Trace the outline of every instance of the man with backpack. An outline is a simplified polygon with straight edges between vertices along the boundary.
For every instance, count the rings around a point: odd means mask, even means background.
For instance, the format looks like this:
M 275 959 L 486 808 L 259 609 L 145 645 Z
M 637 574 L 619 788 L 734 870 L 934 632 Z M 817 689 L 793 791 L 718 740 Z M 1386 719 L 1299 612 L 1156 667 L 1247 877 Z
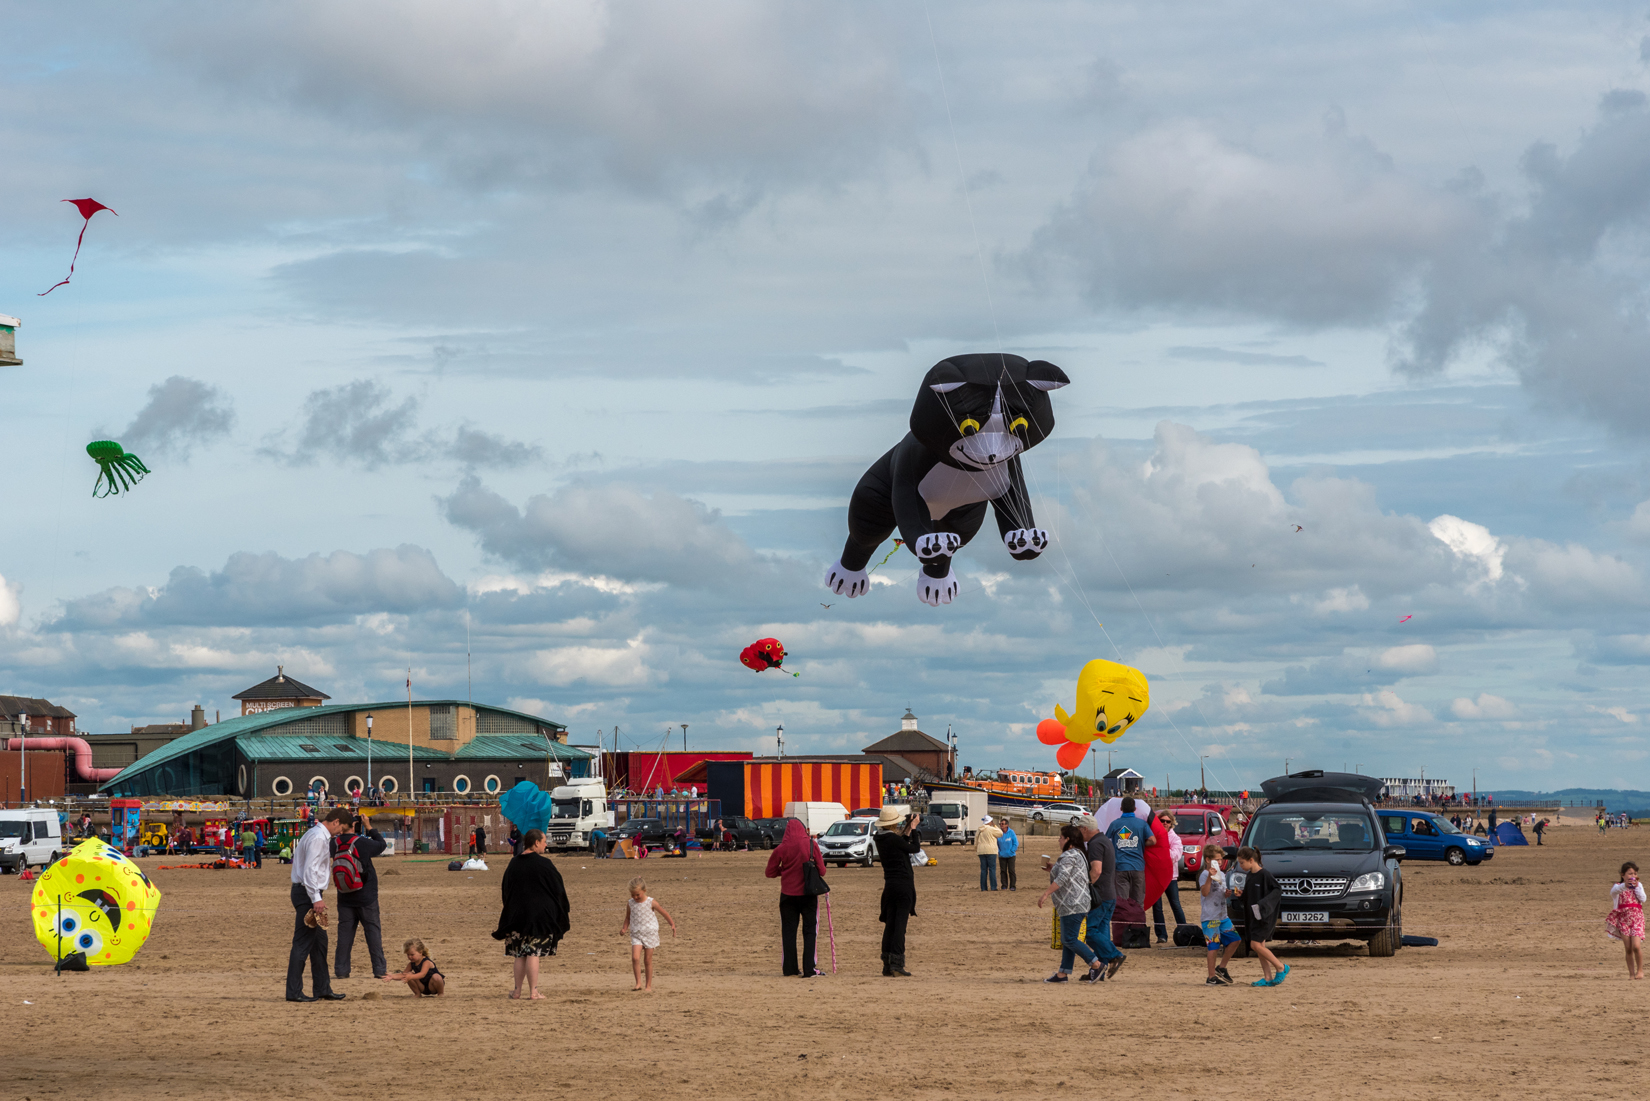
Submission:
M 365 822 L 357 816 L 348 821 L 343 832 L 332 843 L 332 878 L 337 890 L 338 936 L 333 973 L 340 979 L 350 977 L 351 956 L 357 925 L 363 928 L 374 978 L 383 978 L 388 972 L 387 961 L 382 947 L 377 878 L 372 859 L 385 851 L 387 845 L 377 830 L 365 828 Z

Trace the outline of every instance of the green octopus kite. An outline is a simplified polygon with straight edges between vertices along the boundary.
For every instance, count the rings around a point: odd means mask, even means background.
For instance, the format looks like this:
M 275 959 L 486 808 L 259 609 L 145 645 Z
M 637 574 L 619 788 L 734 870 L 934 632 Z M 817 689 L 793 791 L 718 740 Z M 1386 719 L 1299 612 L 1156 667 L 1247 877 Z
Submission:
M 150 471 L 136 455 L 125 452 L 119 443 L 112 441 L 95 441 L 87 445 L 87 452 L 100 466 L 100 474 L 94 485 L 94 498 L 103 498 L 132 488 Z

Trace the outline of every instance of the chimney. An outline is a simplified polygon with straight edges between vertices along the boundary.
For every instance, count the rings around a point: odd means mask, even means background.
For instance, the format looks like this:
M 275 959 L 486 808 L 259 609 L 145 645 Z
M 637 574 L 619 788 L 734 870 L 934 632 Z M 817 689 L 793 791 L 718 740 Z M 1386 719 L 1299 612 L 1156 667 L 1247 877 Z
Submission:
M 199 730 L 207 726 L 204 710 L 202 706 L 198 704 L 193 707 L 190 718 L 190 724 L 191 730 Z

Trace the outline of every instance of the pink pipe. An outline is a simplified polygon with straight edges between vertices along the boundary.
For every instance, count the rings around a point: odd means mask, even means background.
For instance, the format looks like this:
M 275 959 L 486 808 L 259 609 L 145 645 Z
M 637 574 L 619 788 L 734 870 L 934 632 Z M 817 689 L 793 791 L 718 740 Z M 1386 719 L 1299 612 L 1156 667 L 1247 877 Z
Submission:
M 6 750 L 28 748 L 46 750 L 74 750 L 76 771 L 83 781 L 101 783 L 111 780 L 121 772 L 121 768 L 96 768 L 92 766 L 93 750 L 84 739 L 77 737 L 49 736 L 32 737 L 0 739 Z

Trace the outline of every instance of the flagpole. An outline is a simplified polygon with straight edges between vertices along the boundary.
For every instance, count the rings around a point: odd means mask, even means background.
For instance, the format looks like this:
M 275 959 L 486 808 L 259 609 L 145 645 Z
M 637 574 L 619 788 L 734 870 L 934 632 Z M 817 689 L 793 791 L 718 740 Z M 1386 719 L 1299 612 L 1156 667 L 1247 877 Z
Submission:
M 412 710 L 412 697 L 410 679 L 411 670 L 409 666 L 406 683 L 408 704 L 408 737 L 409 759 L 409 794 L 413 799 L 414 804 L 416 807 L 416 790 L 413 751 Z

